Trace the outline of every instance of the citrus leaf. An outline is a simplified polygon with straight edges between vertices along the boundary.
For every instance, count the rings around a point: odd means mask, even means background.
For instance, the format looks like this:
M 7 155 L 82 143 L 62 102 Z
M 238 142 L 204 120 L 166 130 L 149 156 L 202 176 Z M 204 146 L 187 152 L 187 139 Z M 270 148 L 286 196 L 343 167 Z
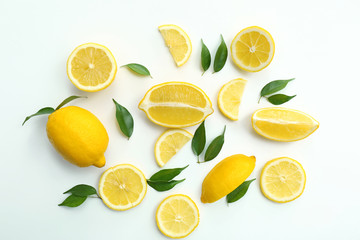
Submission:
M 206 151 L 204 160 L 205 162 L 209 161 L 213 159 L 218 155 L 221 150 L 224 143 L 224 137 L 226 129 L 226 126 L 225 126 L 222 134 L 217 137 L 211 142 Z
M 80 197 L 86 197 L 92 195 L 97 194 L 97 192 L 95 188 L 91 186 L 83 184 L 78 184 L 80 185 L 77 185 L 62 194 L 70 193 Z
M 202 47 L 201 54 L 201 64 L 204 72 L 203 73 L 203 74 L 207 71 L 210 66 L 211 62 L 211 57 L 210 52 L 206 45 L 204 43 L 202 39 L 201 40 Z
M 58 206 L 76 207 L 80 206 L 87 198 L 87 197 L 82 196 L 70 195 L 70 196 L 65 199 L 62 203 L 58 204 Z
M 161 191 L 167 191 L 171 189 L 176 185 L 184 181 L 186 179 L 181 179 L 183 180 L 179 180 L 163 181 L 155 181 L 147 180 L 148 185 L 157 191 L 163 192 Z
M 260 95 L 259 102 L 261 98 L 262 97 L 267 96 L 271 94 L 275 93 L 285 88 L 289 82 L 294 80 L 296 78 L 291 78 L 293 79 L 283 80 L 278 80 L 272 81 L 265 85 L 262 89 L 260 93 Z
M 227 203 L 232 203 L 237 201 L 243 197 L 246 193 L 251 183 L 257 179 L 251 179 L 253 180 L 246 181 L 244 182 L 234 190 L 226 196 Z
M 124 135 L 130 138 L 133 132 L 134 124 L 133 118 L 129 111 L 124 107 L 118 103 L 113 99 L 114 104 L 115 102 L 116 110 L 116 118 L 120 128 Z
M 186 168 L 190 165 L 188 165 L 182 168 L 164 169 L 159 171 L 151 176 L 149 180 L 152 181 L 169 181 L 171 180 L 178 175 Z
M 222 35 L 221 36 L 221 43 L 218 48 L 215 56 L 214 65 L 214 72 L 219 72 L 224 66 L 226 62 L 228 54 L 228 50 Z
M 51 107 L 46 107 L 39 110 L 39 111 L 34 114 L 31 115 L 26 117 L 23 123 L 21 124 L 23 125 L 31 118 L 35 116 L 43 115 L 46 114 L 50 114 L 54 112 L 55 110 Z
M 203 121 L 196 130 L 193 137 L 192 142 L 192 149 L 194 153 L 198 158 L 198 164 L 199 162 L 199 155 L 203 152 L 206 142 L 206 138 L 205 125 L 205 121 Z
M 64 106 L 66 104 L 75 99 L 80 98 L 88 98 L 85 96 L 77 96 L 73 95 L 75 96 L 71 96 L 67 98 L 62 102 L 61 102 L 57 108 L 54 110 L 57 110 Z
M 267 97 L 267 100 L 274 105 L 280 105 L 289 101 L 297 95 L 289 96 L 282 94 L 276 94 L 274 95 L 273 95 L 269 97 Z
M 134 72 L 141 75 L 146 76 L 150 76 L 152 79 L 152 77 L 149 70 L 144 66 L 140 64 L 135 63 L 132 63 L 124 65 L 121 67 L 127 67 Z

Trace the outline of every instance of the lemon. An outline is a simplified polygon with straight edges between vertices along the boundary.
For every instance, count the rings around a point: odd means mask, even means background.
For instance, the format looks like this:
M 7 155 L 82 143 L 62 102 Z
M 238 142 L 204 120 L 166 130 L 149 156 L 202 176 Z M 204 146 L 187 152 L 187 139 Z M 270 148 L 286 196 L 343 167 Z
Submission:
M 218 106 L 221 112 L 227 117 L 232 120 L 238 120 L 239 108 L 244 89 L 247 82 L 246 80 L 240 78 L 238 79 L 234 79 L 223 85 L 218 95 Z
M 255 164 L 256 158 L 253 156 L 249 157 L 241 154 L 237 154 L 231 156 L 224 159 L 215 166 L 208 174 L 205 178 L 202 185 L 202 189 L 201 200 L 204 203 L 211 203 L 216 201 L 220 199 L 230 193 L 234 190 L 247 179 L 255 168 Z
M 232 58 L 236 65 L 240 68 L 246 71 L 255 72 L 259 71 L 267 67 L 271 62 L 273 58 L 275 50 L 275 44 L 273 39 L 269 32 L 262 28 L 256 26 L 252 26 L 242 30 L 236 35 L 231 44 L 230 50 Z
M 117 65 L 114 57 L 108 48 L 99 44 L 93 43 L 87 43 L 77 47 L 70 55 L 67 62 L 67 73 L 69 78 L 74 85 L 81 90 L 89 92 L 94 92 L 99 91 L 109 86 L 113 81 L 115 77 L 117 70 Z
M 139 109 L 143 110 L 152 122 L 161 126 L 172 128 L 181 128 L 195 125 L 203 121 L 208 116 L 213 113 L 212 104 L 208 97 L 201 89 L 194 85 L 183 82 L 167 82 L 155 86 L 148 90 L 144 97 L 139 104 Z
M 157 225 L 160 231 L 165 235 L 171 238 L 182 238 L 188 236 L 198 226 L 199 222 L 199 211 L 194 201 L 189 197 L 185 195 L 179 194 L 175 194 L 177 195 L 172 195 L 163 200 L 158 207 L 156 214 Z
M 120 164 L 111 168 L 110 168 L 103 173 L 100 179 L 99 186 L 99 193 L 102 200 L 108 207 L 114 210 L 121 211 L 127 210 L 136 206 L 139 205 L 145 196 L 147 189 L 147 184 L 146 179 L 143 173 L 138 169 L 134 166 L 130 164 Z
M 178 67 L 182 66 L 183 65 L 187 62 L 191 54 L 192 50 L 192 45 L 189 37 L 183 29 L 182 29 L 178 26 L 172 24 L 168 24 L 166 25 L 162 25 L 158 27 L 159 30 L 162 36 L 165 41 L 166 46 L 168 47 L 173 58 Z
M 262 193 L 269 199 L 276 202 L 283 203 L 295 200 L 297 198 L 302 194 L 305 188 L 306 178 L 305 172 L 301 164 L 295 160 L 287 157 L 280 157 L 267 162 L 263 169 L 261 173 L 260 180 L 260 184 Z
M 171 129 L 166 131 L 158 138 L 158 139 L 155 145 L 155 158 L 159 166 L 162 167 L 193 137 L 193 135 L 187 131 L 182 129 Z
M 270 107 L 272 108 L 266 108 L 260 109 L 254 112 L 252 116 L 252 126 L 255 131 L 262 136 L 272 140 L 281 141 L 287 142 L 300 140 L 306 138 L 311 134 L 319 127 L 319 123 L 315 119 L 309 115 L 300 111 L 286 108 Z
M 80 167 L 86 167 L 92 165 L 97 167 L 101 167 L 105 165 L 105 160 L 104 153 L 107 149 L 109 138 L 105 128 L 95 115 L 88 111 L 82 108 L 74 106 L 68 106 L 55 111 L 49 116 L 46 129 L 47 129 L 47 134 L 50 141 L 54 147 L 63 157 L 63 158 Z

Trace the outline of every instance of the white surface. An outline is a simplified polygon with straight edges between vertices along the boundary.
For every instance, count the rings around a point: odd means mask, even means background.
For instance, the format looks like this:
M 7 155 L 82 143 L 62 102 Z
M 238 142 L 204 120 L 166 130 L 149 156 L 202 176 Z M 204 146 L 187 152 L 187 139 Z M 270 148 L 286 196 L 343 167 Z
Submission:
M 358 179 L 360 166 L 358 110 L 359 76 L 359 1 L 313 1 L 241 1 L 237 0 L 207 1 L 142 1 L 138 0 L 90 1 L 2 1 L 0 3 L 1 49 L 0 60 L 2 85 L 0 89 L 2 117 L 1 124 L 1 175 L 0 239 L 167 239 L 158 230 L 155 223 L 155 211 L 160 201 L 170 194 L 183 193 L 193 197 L 200 210 L 201 224 L 187 239 L 218 239 L 222 238 L 253 239 L 360 239 L 358 220 L 360 212 Z M 180 167 L 191 164 L 179 177 L 187 177 L 186 181 L 168 192 L 160 193 L 150 188 L 143 202 L 137 207 L 125 212 L 118 212 L 108 209 L 99 199 L 89 199 L 80 207 L 72 209 L 57 206 L 66 196 L 61 193 L 80 182 L 96 186 L 102 172 L 109 167 L 121 163 L 132 163 L 143 171 L 147 177 L 159 170 L 153 155 L 154 142 L 164 129 L 151 123 L 137 107 L 147 89 L 158 83 L 175 80 L 191 82 L 204 89 L 214 103 L 215 112 L 206 122 L 209 139 L 213 139 L 227 125 L 225 145 L 219 156 L 211 162 L 199 165 L 188 144 L 166 167 Z M 21 127 L 24 117 L 45 106 L 55 106 L 66 97 L 75 94 L 89 96 L 84 100 L 77 100 L 72 103 L 90 110 L 102 121 L 109 133 L 110 141 L 106 154 L 107 164 L 103 169 L 92 167 L 82 169 L 65 162 L 49 144 L 45 131 L 46 117 L 36 117 Z M 297 77 L 284 91 L 288 94 L 298 94 L 285 107 L 298 109 L 310 114 L 321 123 L 320 128 L 307 139 L 292 143 L 273 142 L 256 135 L 250 125 L 250 115 L 258 108 L 270 106 L 265 100 L 257 104 L 259 91 L 264 84 L 274 79 L 285 79 Z M 252 25 L 258 25 L 271 32 L 276 44 L 275 56 L 269 67 L 258 73 L 246 73 L 236 68 L 230 59 L 221 72 L 212 75 L 210 70 L 201 78 L 200 57 L 200 38 L 204 39 L 213 56 L 223 34 L 228 46 L 235 35 L 242 29 Z M 113 52 L 119 65 L 136 62 L 147 65 L 155 79 L 137 77 L 126 69 L 120 68 L 113 84 L 102 92 L 88 93 L 78 91 L 67 78 L 65 65 L 68 55 L 76 46 L 86 42 L 97 42 L 105 45 Z M 243 199 L 227 207 L 224 199 L 212 204 L 200 204 L 201 181 L 211 168 L 223 158 L 236 153 L 256 155 L 256 167 L 251 177 L 258 178 Z M 259 190 L 259 174 L 266 161 L 281 156 L 289 156 L 301 162 L 307 173 L 307 184 L 304 194 L 292 203 L 276 204 L 266 199 Z M 189 61 L 181 68 L 176 67 L 157 29 L 158 24 L 176 23 L 186 30 L 193 42 L 193 52 Z M 224 83 L 239 76 L 249 80 L 242 101 L 240 121 L 233 122 L 223 117 L 216 107 L 217 92 Z M 115 111 L 112 98 L 127 107 L 135 118 L 135 131 L 129 142 L 120 132 L 115 121 Z

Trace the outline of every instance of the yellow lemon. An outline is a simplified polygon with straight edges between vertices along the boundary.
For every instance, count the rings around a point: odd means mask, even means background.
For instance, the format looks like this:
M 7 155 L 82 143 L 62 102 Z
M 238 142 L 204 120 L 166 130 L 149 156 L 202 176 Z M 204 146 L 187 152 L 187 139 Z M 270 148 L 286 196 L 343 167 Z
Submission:
M 157 225 L 160 231 L 165 235 L 171 238 L 183 238 L 189 235 L 198 226 L 199 222 L 199 211 L 194 201 L 189 197 L 185 195 L 179 194 L 175 194 L 177 195 L 172 195 L 163 200 L 158 207 L 156 214 Z
M 264 195 L 269 199 L 276 202 L 283 203 L 295 200 L 297 198 L 302 194 L 305 188 L 306 178 L 305 172 L 301 164 L 295 160 L 287 157 L 280 157 L 272 160 L 266 163 L 261 173 L 260 182 L 261 190 Z
M 211 203 L 216 201 L 220 199 L 230 193 L 234 190 L 247 179 L 255 168 L 255 164 L 256 158 L 253 156 L 249 157 L 241 154 L 237 154 L 226 158 L 217 164 L 208 174 L 205 178 L 202 185 L 202 189 L 201 200 L 204 203 Z
M 47 134 L 50 141 L 54 147 L 63 157 L 63 158 L 80 167 L 86 167 L 92 165 L 99 167 L 103 167 L 105 164 L 105 160 L 104 153 L 107 149 L 109 138 L 105 128 L 104 127 L 97 117 L 90 112 L 82 108 L 74 106 L 69 106 L 57 110 L 49 116 L 46 129 L 47 129 Z

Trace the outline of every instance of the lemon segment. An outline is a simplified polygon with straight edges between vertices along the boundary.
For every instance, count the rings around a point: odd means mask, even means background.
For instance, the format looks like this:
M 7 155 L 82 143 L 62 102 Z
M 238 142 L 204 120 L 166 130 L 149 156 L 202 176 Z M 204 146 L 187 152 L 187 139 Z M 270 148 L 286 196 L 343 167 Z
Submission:
M 221 112 L 227 117 L 232 120 L 238 120 L 239 111 L 239 107 L 241 102 L 242 97 L 247 81 L 243 79 L 239 78 L 240 79 L 234 79 L 223 85 L 218 95 L 218 106 Z
M 113 81 L 115 77 L 117 70 L 117 65 L 115 59 L 110 50 L 103 46 L 99 44 L 93 43 L 87 43 L 77 47 L 70 55 L 67 62 L 67 73 L 70 80 L 75 86 L 81 90 L 89 92 L 94 92 L 99 91 L 109 86 Z
M 141 202 L 145 196 L 147 189 L 147 184 L 146 179 L 143 173 L 138 169 L 132 165 L 128 164 L 121 164 L 114 167 L 110 168 L 103 173 L 100 179 L 99 186 L 99 193 L 105 205 L 114 210 L 121 211 L 127 210 L 136 206 L 141 203 Z
M 307 137 L 311 134 L 319 127 L 319 123 L 315 119 L 309 115 L 300 111 L 292 109 L 282 108 L 272 107 L 274 108 L 266 108 L 260 109 L 254 112 L 252 116 L 252 126 L 255 131 L 260 135 L 266 138 L 277 141 L 282 141 L 286 142 L 295 141 L 303 139 Z
M 244 29 L 239 32 L 235 37 L 232 42 L 230 48 L 231 55 L 233 60 L 238 67 L 246 71 L 252 72 L 256 72 L 261 70 L 267 67 L 271 62 L 273 58 L 275 50 L 275 44 L 273 39 L 269 32 L 262 28 L 256 26 L 252 26 Z
M 297 198 L 302 194 L 305 188 L 306 178 L 305 172 L 303 168 L 300 163 L 293 159 L 286 157 L 281 157 L 267 162 L 262 171 L 260 178 L 260 184 L 262 193 L 269 199 L 276 202 L 283 203 L 295 200 Z
M 171 238 L 182 238 L 188 236 L 198 226 L 199 222 L 199 211 L 194 201 L 189 197 L 185 195 L 179 194 L 175 194 L 177 195 L 172 195 L 163 200 L 158 207 L 156 214 L 156 219 L 157 225 L 160 231 L 165 235 Z
M 178 67 L 182 66 L 183 65 L 187 62 L 191 54 L 192 50 L 192 45 L 189 37 L 183 29 L 182 29 L 178 26 L 170 24 L 166 25 L 162 25 L 158 27 L 159 30 L 164 40 L 167 47 L 168 47 L 171 54 L 174 60 Z
M 155 145 L 155 158 L 159 166 L 162 167 L 193 137 L 193 135 L 187 131 L 182 129 L 171 129 L 166 131 L 158 138 L 158 139 Z

